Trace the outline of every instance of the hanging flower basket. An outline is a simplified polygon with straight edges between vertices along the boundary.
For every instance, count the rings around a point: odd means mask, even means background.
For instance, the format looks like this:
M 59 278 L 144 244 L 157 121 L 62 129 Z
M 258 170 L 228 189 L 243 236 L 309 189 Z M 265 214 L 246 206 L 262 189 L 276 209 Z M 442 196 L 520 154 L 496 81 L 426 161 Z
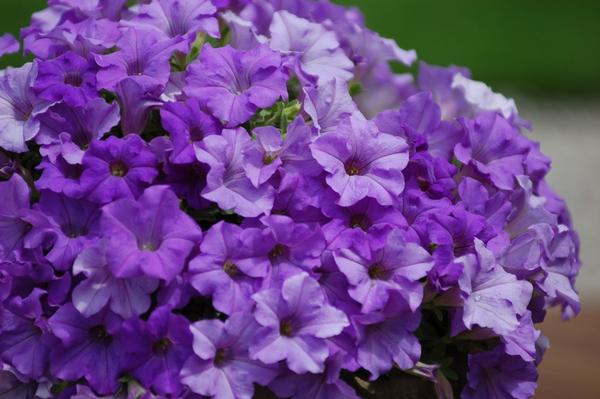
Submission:
M 536 327 L 551 306 L 560 306 L 566 319 L 581 310 L 574 285 L 579 268 L 579 243 L 564 202 L 545 181 L 551 162 L 527 135 L 530 124 L 519 116 L 515 103 L 474 79 L 466 68 L 431 66 L 366 27 L 361 12 L 321 0 L 145 0 L 133 5 L 125 0 L 52 0 L 21 32 L 22 50 L 34 60 L 0 75 L 0 397 L 36 398 L 395 399 L 523 399 L 532 397 L 547 341 Z M 9 35 L 0 37 L 0 54 L 19 51 L 20 42 Z

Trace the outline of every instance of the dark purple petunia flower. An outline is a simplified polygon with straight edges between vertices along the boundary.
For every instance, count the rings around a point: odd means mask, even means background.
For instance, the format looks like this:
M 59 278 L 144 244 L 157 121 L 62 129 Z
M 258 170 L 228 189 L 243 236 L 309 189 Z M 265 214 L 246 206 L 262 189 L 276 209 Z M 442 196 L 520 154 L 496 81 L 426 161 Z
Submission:
M 407 146 L 405 140 L 388 134 L 378 132 L 376 126 L 359 114 L 354 114 L 342 122 L 334 133 L 329 133 L 321 136 L 310 146 L 314 157 L 328 174 L 327 181 L 330 187 L 340 195 L 339 206 L 351 206 L 366 197 L 374 198 L 382 205 L 391 205 L 396 203 L 404 188 L 404 180 L 402 172 L 408 162 Z
M 214 48 L 209 45 L 204 45 L 199 60 L 189 67 L 187 80 L 188 86 L 183 90 L 188 96 L 197 98 L 203 104 L 228 127 L 235 127 L 249 120 L 259 108 L 267 108 L 271 106 L 280 98 L 287 99 L 288 94 L 286 85 L 287 77 L 281 70 L 281 56 L 264 45 L 249 51 L 237 50 L 229 46 L 221 48 Z
M 194 144 L 199 142 L 206 137 L 210 135 L 221 133 L 221 126 L 218 120 L 202 109 L 197 99 L 192 99 L 181 102 L 166 103 L 160 110 L 161 120 L 164 127 L 170 134 L 173 149 L 169 157 L 170 161 L 176 164 L 190 164 L 197 161 L 194 150 Z
M 317 281 L 309 277 L 305 272 L 287 279 L 280 290 L 274 289 L 264 290 L 252 296 L 256 303 L 255 318 L 262 327 L 257 333 L 250 348 L 251 357 L 268 364 L 274 364 L 285 359 L 288 366 L 294 373 L 302 374 L 307 372 L 316 373 L 323 372 L 325 361 L 329 355 L 329 350 L 325 339 L 339 335 L 349 324 L 347 316 L 340 310 L 326 304 L 324 295 Z
M 108 243 L 106 255 L 108 264 L 113 274 L 117 277 L 124 278 L 137 277 L 144 275 L 170 281 L 183 270 L 186 260 L 192 249 L 201 240 L 201 231 L 194 221 L 179 209 L 179 201 L 173 192 L 166 186 L 154 186 L 147 189 L 137 201 L 132 199 L 122 199 L 107 205 L 103 209 L 101 221 L 102 235 L 108 239 Z
M 211 397 L 221 398 L 252 399 L 254 391 L 253 383 L 264 385 L 269 384 L 277 374 L 277 365 L 266 365 L 249 357 L 248 346 L 251 339 L 256 334 L 259 326 L 248 313 L 235 313 L 224 323 L 218 320 L 204 320 L 194 323 L 191 328 L 194 339 L 193 347 L 195 355 L 188 360 L 181 371 L 181 377 L 182 383 L 198 394 Z
M 82 107 L 71 107 L 64 103 L 57 104 L 40 117 L 41 126 L 40 132 L 35 141 L 43 147 L 40 152 L 54 162 L 59 155 L 70 164 L 80 164 L 85 152 L 94 139 L 98 139 L 111 130 L 119 121 L 119 108 L 117 104 L 109 104 L 98 98 L 85 103 Z
M 70 52 L 64 54 L 59 57 L 52 60 L 40 62 L 38 68 L 38 75 L 34 88 L 39 94 L 41 98 L 54 103 L 62 101 L 71 106 L 83 106 L 87 102 L 99 96 L 96 87 L 96 76 L 95 66 L 88 60 L 74 53 Z
M 462 397 L 466 399 L 488 399 L 503 398 L 528 399 L 533 396 L 537 384 L 538 374 L 533 362 L 527 362 L 518 357 L 505 354 L 500 348 L 489 352 L 483 352 L 469 356 L 469 363 L 468 382 L 462 393 Z
M 77 163 L 73 164 L 68 163 L 60 154 L 53 162 L 45 157 L 37 168 L 43 172 L 40 177 L 35 183 L 37 190 L 49 190 L 57 193 L 61 193 L 68 197 L 75 198 L 82 198 L 83 194 L 80 182 L 80 178 L 83 171 L 83 166 Z
M 99 89 L 115 90 L 118 83 L 127 78 L 139 80 L 140 82 L 165 86 L 169 80 L 170 72 L 170 66 L 169 61 L 173 53 L 177 51 L 185 51 L 186 45 L 180 38 L 164 40 L 160 34 L 154 30 L 130 28 L 123 32 L 123 37 L 115 44 L 120 50 L 107 55 L 96 55 L 95 60 L 101 69 L 97 75 L 97 84 Z
M 2 360 L 10 364 L 21 374 L 32 379 L 40 379 L 45 375 L 48 365 L 50 348 L 54 345 L 53 337 L 49 333 L 48 323 L 44 315 L 43 304 L 41 298 L 47 292 L 36 288 L 28 296 L 23 298 L 18 296 L 12 298 L 0 308 L 0 355 Z
M 146 187 L 152 183 L 158 174 L 156 157 L 147 147 L 146 143 L 138 136 L 132 135 L 120 140 L 112 136 L 103 141 L 94 141 L 84 156 L 82 163 L 83 169 L 81 176 L 81 188 L 89 200 L 102 204 L 106 204 L 122 198 L 138 198 Z
M 209 166 L 206 188 L 202 192 L 203 197 L 218 204 L 221 209 L 234 211 L 238 214 L 245 217 L 254 217 L 264 214 L 269 214 L 272 208 L 274 192 L 272 187 L 266 184 L 258 188 L 253 185 L 245 173 L 242 154 L 242 150 L 250 145 L 251 141 L 249 136 L 243 128 L 235 130 L 224 130 L 222 135 L 213 135 L 206 138 L 196 146 L 196 155 L 199 161 Z
M 42 191 L 39 203 L 34 206 L 38 213 L 27 218 L 32 227 L 27 239 L 26 246 L 30 248 L 42 247 L 47 250 L 46 257 L 57 270 L 65 271 L 71 268 L 76 257 L 84 248 L 97 242 L 99 233 L 99 221 L 100 211 L 98 205 L 84 200 L 77 200 L 49 191 Z
M 29 63 L 19 68 L 10 68 L 0 76 L 0 148 L 14 152 L 27 152 L 27 142 L 35 137 L 40 132 L 40 123 L 38 116 L 47 110 L 50 103 L 36 96 L 33 88 L 38 72 L 37 64 Z
M 140 381 L 143 386 L 151 388 L 160 395 L 179 395 L 183 389 L 179 376 L 182 366 L 192 353 L 192 334 L 190 330 L 190 324 L 185 317 L 173 314 L 169 307 L 160 307 L 155 310 L 146 321 L 135 318 L 129 320 L 124 323 L 119 336 L 126 348 L 134 348 L 135 350 L 125 349 L 126 353 L 130 354 L 136 358 L 134 362 L 137 363 L 131 374 Z
M 2 205 L 0 208 L 0 260 L 8 259 L 12 258 L 19 253 L 23 246 L 23 239 L 31 227 L 25 219 L 27 214 L 26 212 L 30 207 L 30 190 L 26 182 L 20 176 L 15 174 L 7 182 L 0 182 L 0 202 Z
M 55 345 L 51 353 L 50 370 L 53 375 L 67 381 L 76 381 L 84 377 L 92 388 L 100 394 L 108 395 L 113 393 L 117 390 L 118 384 L 117 378 L 122 371 L 128 359 L 123 356 L 126 348 L 116 337 L 122 321 L 119 317 L 109 312 L 104 312 L 89 318 L 82 316 L 71 303 L 66 303 L 48 321 L 52 333 L 61 341 L 61 345 Z
M 210 0 L 152 0 L 138 7 L 133 18 L 126 22 L 125 24 L 142 28 L 155 30 L 161 33 L 165 38 L 173 38 L 181 36 L 193 40 L 199 31 L 207 33 L 213 37 L 220 37 L 218 21 L 216 15 L 217 9 Z
M 163 102 L 160 100 L 161 86 L 157 86 L 154 82 L 149 82 L 127 78 L 118 83 L 116 90 L 121 110 L 121 129 L 124 135 L 133 134 L 140 134 L 146 126 L 152 110 L 160 106 Z

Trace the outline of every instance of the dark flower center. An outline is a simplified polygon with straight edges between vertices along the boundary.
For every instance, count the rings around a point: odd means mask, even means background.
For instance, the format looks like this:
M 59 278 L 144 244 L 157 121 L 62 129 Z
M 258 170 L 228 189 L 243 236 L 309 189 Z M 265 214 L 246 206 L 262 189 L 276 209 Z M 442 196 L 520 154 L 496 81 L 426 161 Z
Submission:
M 119 160 L 114 162 L 110 165 L 110 171 L 113 176 L 118 177 L 123 177 L 127 174 L 128 170 L 127 164 L 126 166 L 124 162 L 123 162 Z
M 346 173 L 350 176 L 355 176 L 360 174 L 361 172 L 361 168 L 357 161 L 355 160 L 349 160 L 345 165 L 344 164 Z
M 100 341 L 108 342 L 112 341 L 112 337 L 111 336 L 103 325 L 93 326 L 89 331 L 89 334 L 97 340 Z
M 88 232 L 86 227 L 84 226 L 77 226 L 70 222 L 67 222 L 61 226 L 61 230 L 65 235 L 66 236 L 72 239 L 87 235 Z
M 170 347 L 172 346 L 172 342 L 166 337 L 165 337 L 160 340 L 154 343 L 153 347 L 153 351 L 156 353 L 163 353 L 167 352 Z
M 286 337 L 291 337 L 293 333 L 293 329 L 292 325 L 290 321 L 282 321 L 280 324 L 280 335 Z
M 151 242 L 141 243 L 140 248 L 141 250 L 149 252 L 153 252 L 156 251 L 157 247 L 158 246 L 154 243 Z
M 357 215 L 352 215 L 350 219 L 350 226 L 353 228 L 359 228 L 366 231 L 370 226 L 371 224 L 367 216 L 363 214 L 355 214 Z
M 382 264 L 377 263 L 369 267 L 368 274 L 371 279 L 376 280 L 382 280 L 386 278 L 386 273 L 385 269 Z
M 67 73 L 64 77 L 64 83 L 71 86 L 77 87 L 81 87 L 83 83 L 83 79 L 81 75 L 77 73 Z
M 228 260 L 224 263 L 223 268 L 224 272 L 231 277 L 234 277 L 238 275 L 239 271 L 235 263 L 230 260 Z
M 228 350 L 225 348 L 221 348 L 216 351 L 216 353 L 213 362 L 215 366 L 219 367 L 224 365 L 227 360 L 228 356 Z
M 271 250 L 268 255 L 271 261 L 278 261 L 282 259 L 286 258 L 289 253 L 289 249 L 287 246 L 280 244 L 276 244 Z
M 263 164 L 265 165 L 269 165 L 273 163 L 277 157 L 277 155 L 273 154 L 266 153 L 264 156 L 263 160 Z

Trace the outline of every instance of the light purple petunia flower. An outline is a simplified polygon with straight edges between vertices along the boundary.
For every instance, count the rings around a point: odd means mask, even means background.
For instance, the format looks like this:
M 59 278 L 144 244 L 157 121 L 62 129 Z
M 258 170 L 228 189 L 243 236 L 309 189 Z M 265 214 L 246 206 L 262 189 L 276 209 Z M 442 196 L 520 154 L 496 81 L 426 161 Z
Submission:
M 258 278 L 263 277 L 267 274 L 269 264 L 266 259 L 262 259 L 254 254 L 255 250 L 246 246 L 241 237 L 244 230 L 236 225 L 220 222 L 207 231 L 200 248 L 200 255 L 192 260 L 189 265 L 190 273 L 190 283 L 201 295 L 212 297 L 214 307 L 219 311 L 229 315 L 239 311 L 249 310 L 252 306 L 251 297 L 258 288 L 259 284 Z M 246 230 L 245 234 L 252 233 Z
M 41 126 L 40 132 L 35 141 L 43 147 L 40 152 L 54 162 L 59 155 L 70 164 L 80 164 L 85 151 L 94 140 L 100 138 L 118 124 L 119 118 L 119 108 L 117 104 L 108 104 L 102 99 L 98 98 L 88 102 L 84 105 L 79 107 L 71 107 L 64 103 L 57 104 L 40 117 Z
M 88 318 L 81 315 L 72 304 L 68 303 L 60 307 L 57 311 L 48 321 L 52 333 L 61 341 L 61 345 L 55 345 L 51 353 L 50 369 L 53 375 L 67 381 L 76 381 L 84 377 L 92 388 L 100 394 L 108 395 L 114 393 L 118 387 L 117 379 L 127 359 L 123 356 L 125 347 L 115 338 L 122 321 L 119 317 L 109 312 L 104 312 Z
M 264 227 L 260 235 L 252 231 L 243 235 L 243 239 L 246 245 L 255 249 L 262 261 L 266 261 L 269 266 L 263 282 L 263 288 L 279 288 L 288 277 L 305 272 L 312 272 L 319 266 L 321 257 L 326 245 L 325 239 L 319 227 L 314 227 L 309 224 L 298 223 L 289 217 L 282 215 L 273 215 L 260 218 Z M 261 268 L 264 263 L 260 262 Z
M 113 136 L 103 141 L 99 140 L 92 142 L 82 161 L 83 171 L 81 175 L 81 187 L 87 199 L 102 204 L 106 204 L 122 198 L 138 198 L 146 187 L 150 185 L 158 175 L 156 156 L 147 148 L 147 144 L 137 135 L 132 135 L 120 140 Z
M 145 387 L 152 388 L 160 395 L 179 395 L 183 389 L 179 376 L 181 370 L 185 362 L 192 353 L 192 334 L 190 330 L 190 324 L 186 318 L 180 315 L 173 314 L 169 307 L 158 307 L 150 316 L 146 322 L 134 317 L 123 324 L 119 337 L 126 347 L 134 348 L 133 352 L 125 349 L 128 354 L 135 356 L 135 365 L 132 375 L 140 381 Z M 146 350 L 139 350 L 142 346 Z
M 244 171 L 255 187 L 259 187 L 270 179 L 281 167 L 290 172 L 301 172 L 309 175 L 311 168 L 315 171 L 315 175 L 319 175 L 319 169 L 312 158 L 309 146 L 312 138 L 311 129 L 307 126 L 302 118 L 298 117 L 290 124 L 284 137 L 280 130 L 271 126 L 261 127 L 254 129 L 253 134 L 255 141 L 243 150 Z
M 176 164 L 190 164 L 197 161 L 193 145 L 210 135 L 221 133 L 221 125 L 217 119 L 202 109 L 197 99 L 192 98 L 182 102 L 166 103 L 160 110 L 161 119 L 163 126 L 170 134 L 173 149 L 169 157 L 170 161 Z
M 217 10 L 210 0 L 152 0 L 138 7 L 135 11 L 134 17 L 124 23 L 127 25 L 142 28 L 155 30 L 161 33 L 165 39 L 169 38 L 173 38 L 181 36 L 193 40 L 199 32 L 205 32 L 214 37 L 220 37 L 218 21 L 216 17 Z
M 340 79 L 333 79 L 315 87 L 309 87 L 304 89 L 304 93 L 306 97 L 303 104 L 304 110 L 312 119 L 314 125 L 321 134 L 335 131 L 338 125 L 341 120 L 357 111 L 357 107 L 349 93 L 348 87 L 346 82 Z
M 459 280 L 459 284 L 464 302 L 460 308 L 456 309 L 456 315 L 453 325 L 453 333 L 461 332 L 461 324 L 470 329 L 476 326 L 490 329 L 500 335 L 507 334 L 519 327 L 518 317 L 524 314 L 531 299 L 532 287 L 529 282 L 517 279 L 514 275 L 508 273 L 496 264 L 495 257 L 485 246 L 481 241 L 476 239 L 475 248 L 477 255 L 469 254 L 456 260 L 464 265 L 464 273 Z
M 113 276 L 106 261 L 106 246 L 102 243 L 96 247 L 89 247 L 83 250 L 74 261 L 73 270 L 74 275 L 82 274 L 86 278 L 76 286 L 72 293 L 72 301 L 75 308 L 87 318 L 100 312 L 108 305 L 113 312 L 126 319 L 143 314 L 148 310 L 151 304 L 150 294 L 158 288 L 158 280 L 144 276 L 135 278 L 123 279 Z
M 358 114 L 354 115 L 342 121 L 335 132 L 322 135 L 311 146 L 313 156 L 328 174 L 327 182 L 332 189 L 340 195 L 338 202 L 340 206 L 350 206 L 367 197 L 375 198 L 381 205 L 391 205 L 397 202 L 404 188 L 404 178 L 402 172 L 408 162 L 407 146 L 405 140 L 388 134 L 378 132 L 374 124 Z
M 122 37 L 115 45 L 120 49 L 113 53 L 106 55 L 97 54 L 94 59 L 101 69 L 97 75 L 97 84 L 99 89 L 114 90 L 123 79 L 132 78 L 144 83 L 154 84 L 165 86 L 169 80 L 170 72 L 169 60 L 175 51 L 186 51 L 186 43 L 180 38 L 164 40 L 160 34 L 154 30 L 129 28 L 125 31 Z
M 0 355 L 3 361 L 9 362 L 20 374 L 33 379 L 41 379 L 47 371 L 50 349 L 54 343 L 53 338 L 49 333 L 48 324 L 44 314 L 41 298 L 46 292 L 36 287 L 27 297 L 16 296 L 12 298 L 0 308 Z
M 513 126 L 498 113 L 483 113 L 474 120 L 463 120 L 463 125 L 467 132 L 467 139 L 455 147 L 455 154 L 457 159 L 464 164 L 472 164 L 480 172 L 489 177 L 498 188 L 511 191 L 516 185 L 515 177 L 524 174 L 526 156 L 529 149 L 529 141 Z
M 454 66 L 446 67 L 441 67 L 429 65 L 421 61 L 419 65 L 418 85 L 421 90 L 432 92 L 435 102 L 440 105 L 442 119 L 447 120 L 466 115 L 469 109 L 469 105 L 466 101 L 463 93 L 460 89 L 452 87 L 454 76 L 459 74 L 470 79 L 471 75 L 469 69 Z
M 286 85 L 287 77 L 281 69 L 281 56 L 264 45 L 248 51 L 237 50 L 229 46 L 221 48 L 215 48 L 206 44 L 202 49 L 199 61 L 192 63 L 189 68 L 187 80 L 188 86 L 183 90 L 188 96 L 197 98 L 203 104 L 228 127 L 235 127 L 249 120 L 258 109 L 271 107 L 279 98 L 287 99 L 288 94 Z
M 170 281 L 183 270 L 186 260 L 192 249 L 201 240 L 201 231 L 194 221 L 179 209 L 179 200 L 167 186 L 154 186 L 147 189 L 137 201 L 132 199 L 122 199 L 107 205 L 103 209 L 101 224 L 102 233 L 108 240 L 106 256 L 108 265 L 115 276 L 122 278 L 137 277 L 144 275 Z
M 248 352 L 248 345 L 253 336 L 257 333 L 258 325 L 248 313 L 235 313 L 224 323 L 218 320 L 203 320 L 195 323 L 190 327 L 194 338 L 193 348 L 195 355 L 188 360 L 181 371 L 181 381 L 193 391 L 201 395 L 219 398 L 244 399 L 249 399 L 253 398 L 254 388 L 253 383 L 264 385 L 269 384 L 277 374 L 277 365 L 266 365 L 249 357 Z
M 324 294 L 317 281 L 309 277 L 305 272 L 285 280 L 281 290 L 273 289 L 264 290 L 252 296 L 256 303 L 255 318 L 263 327 L 258 330 L 250 348 L 250 356 L 267 364 L 274 364 L 285 359 L 288 367 L 293 371 L 299 374 L 308 372 L 317 373 L 324 371 L 324 363 L 329 355 L 329 350 L 325 339 L 339 335 L 349 324 L 348 318 L 342 311 L 326 304 Z
M 250 137 L 243 128 L 233 130 L 224 130 L 222 135 L 214 135 L 207 137 L 196 146 L 196 155 L 199 161 L 208 165 L 210 169 L 207 176 L 207 184 L 201 195 L 206 199 L 217 203 L 221 209 L 234 211 L 238 214 L 245 217 L 254 217 L 264 214 L 269 214 L 273 205 L 274 189 L 270 186 L 265 184 L 258 188 L 252 185 L 244 170 L 242 151 L 252 143 Z
M 288 55 L 292 58 L 298 72 L 310 79 L 316 79 L 320 82 L 326 82 L 333 78 L 337 78 L 346 81 L 352 79 L 354 65 L 341 48 L 335 34 L 327 30 L 320 24 L 314 23 L 299 17 L 287 11 L 278 11 L 273 16 L 273 21 L 269 29 L 271 38 L 270 44 L 271 48 Z
M 163 104 L 162 100 L 160 100 L 160 95 L 162 88 L 153 82 L 149 82 L 127 78 L 118 83 L 116 88 L 116 92 L 121 110 L 121 129 L 124 135 L 133 134 L 141 134 L 145 128 L 152 110 Z
M 353 238 L 352 247 L 339 249 L 334 256 L 340 271 L 345 274 L 350 284 L 349 294 L 362 305 L 363 314 L 380 311 L 384 309 L 390 297 L 396 293 L 403 297 L 414 311 L 420 305 L 422 298 L 422 290 L 418 280 L 426 276 L 433 266 L 433 260 L 431 256 L 425 249 L 414 243 L 406 242 L 401 231 L 396 229 L 389 233 L 384 240 L 372 237 L 368 237 L 361 232 L 357 232 Z
M 489 352 L 483 352 L 470 355 L 469 360 L 468 382 L 462 393 L 462 398 L 469 399 L 490 399 L 503 398 L 526 399 L 532 398 L 537 384 L 538 374 L 533 362 L 527 362 L 516 356 L 510 356 L 502 352 L 501 348 L 497 348 Z
M 19 52 L 20 48 L 20 44 L 17 40 L 13 35 L 9 33 L 4 33 L 0 38 L 0 57 L 9 54 L 13 54 Z
M 358 315 L 354 316 L 352 320 L 357 330 L 357 360 L 360 365 L 371 373 L 371 379 L 375 380 L 381 375 L 387 373 L 395 366 L 403 370 L 407 370 L 413 368 L 421 356 L 421 347 L 419 341 L 413 333 L 417 328 L 421 320 L 420 313 L 411 311 L 409 305 L 396 294 L 394 299 L 381 312 Z
M 38 116 L 45 111 L 51 104 L 37 97 L 33 88 L 38 72 L 37 64 L 29 63 L 19 68 L 8 68 L 0 77 L 0 148 L 14 152 L 23 152 L 27 151 L 26 143 L 37 135 L 40 130 L 40 123 Z
M 96 74 L 95 67 L 92 62 L 74 53 L 70 52 L 64 54 L 59 57 L 52 60 L 40 62 L 38 65 L 38 75 L 34 88 L 42 99 L 55 103 L 61 101 L 63 101 L 71 106 L 83 106 L 89 101 L 98 97 L 98 92 L 96 88 Z

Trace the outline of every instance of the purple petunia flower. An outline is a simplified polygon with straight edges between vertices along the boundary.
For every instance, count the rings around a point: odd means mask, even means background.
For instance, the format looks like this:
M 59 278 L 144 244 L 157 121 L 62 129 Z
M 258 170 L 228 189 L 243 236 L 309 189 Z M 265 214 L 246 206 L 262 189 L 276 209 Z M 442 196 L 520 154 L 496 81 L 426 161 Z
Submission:
M 353 236 L 353 244 L 351 248 L 343 248 L 335 252 L 335 260 L 341 272 L 345 274 L 351 286 L 349 292 L 351 296 L 361 304 L 363 313 L 369 313 L 382 310 L 386 305 L 390 297 L 395 293 L 404 297 L 414 311 L 421 302 L 422 291 L 418 280 L 426 275 L 433 266 L 433 261 L 429 253 L 417 244 L 406 242 L 400 230 L 395 230 L 388 234 L 385 240 L 368 237 L 359 232 Z
M 280 291 L 276 289 L 264 290 L 252 296 L 256 303 L 255 318 L 263 327 L 257 332 L 250 348 L 250 356 L 267 364 L 273 364 L 285 359 L 289 368 L 296 373 L 300 374 L 308 372 L 315 373 L 324 372 L 324 363 L 330 353 L 325 339 L 338 335 L 349 325 L 346 315 L 338 309 L 325 304 L 324 295 L 316 280 L 309 277 L 306 272 L 286 279 Z
M 134 348 L 126 351 L 136 357 L 135 361 L 136 365 L 132 373 L 145 387 L 152 388 L 161 395 L 179 395 L 183 389 L 179 376 L 182 367 L 191 354 L 192 336 L 189 323 L 185 317 L 173 314 L 169 307 L 160 307 L 155 310 L 146 321 L 135 318 L 129 320 L 124 323 L 120 332 L 119 337 L 126 348 Z
M 111 136 L 106 141 L 93 141 L 82 162 L 83 170 L 81 177 L 81 188 L 89 200 L 102 204 L 106 204 L 122 198 L 136 198 L 140 196 L 145 188 L 151 184 L 158 174 L 156 157 L 147 147 L 146 143 L 138 136 L 128 136 L 122 140 Z
M 199 61 L 190 65 L 187 80 L 188 86 L 183 90 L 188 96 L 197 98 L 204 105 L 228 127 L 235 127 L 249 120 L 259 108 L 269 108 L 280 98 L 287 99 L 288 94 L 286 85 L 287 77 L 281 70 L 281 56 L 264 45 L 248 51 L 237 50 L 229 46 L 221 48 L 214 48 L 209 45 L 205 45 L 202 50 Z
M 13 35 L 9 33 L 4 33 L 0 38 L 0 57 L 9 54 L 13 54 L 19 52 L 20 48 L 20 44 L 17 40 Z
M 72 106 L 83 106 L 87 102 L 99 96 L 96 87 L 96 72 L 92 63 L 86 59 L 74 53 L 70 52 L 64 54 L 57 58 L 49 61 L 40 62 L 38 68 L 38 75 L 34 88 L 39 94 L 41 98 L 54 103 L 62 101 Z
M 462 393 L 462 397 L 466 399 L 488 399 L 504 397 L 508 397 L 518 399 L 528 399 L 533 396 L 537 383 L 538 374 L 534 364 L 531 362 L 527 362 L 518 357 L 506 355 L 500 349 L 496 349 L 490 352 L 485 352 L 474 354 L 469 356 L 469 363 L 468 382 Z
M 26 220 L 26 212 L 30 207 L 30 190 L 25 181 L 20 176 L 15 174 L 7 182 L 0 182 L 0 202 L 2 205 L 0 208 L 0 259 L 8 259 L 17 255 L 23 246 L 23 241 L 25 236 L 31 227 Z
M 255 251 L 245 245 L 242 239 L 242 234 L 248 235 L 252 231 L 243 229 L 235 225 L 221 222 L 211 228 L 206 234 L 200 247 L 201 254 L 190 262 L 189 267 L 191 275 L 190 283 L 199 293 L 205 296 L 211 296 L 216 309 L 226 314 L 230 315 L 236 312 L 250 309 L 252 303 L 250 299 L 258 287 L 258 278 L 263 277 L 267 274 L 269 264 L 267 260 L 256 256 Z
M 89 317 L 99 313 L 108 305 L 112 311 L 125 319 L 140 315 L 146 312 L 151 304 L 150 294 L 155 291 L 158 286 L 158 280 L 144 276 L 127 279 L 121 279 L 112 275 L 106 260 L 106 247 L 103 243 L 96 247 L 89 247 L 82 251 L 75 260 L 72 271 L 74 275 L 83 274 L 86 278 L 76 286 L 72 293 L 72 301 L 74 306 L 82 315 Z
M 273 205 L 273 188 L 265 184 L 258 188 L 253 186 L 245 173 L 242 155 L 242 151 L 250 145 L 251 141 L 249 136 L 243 128 L 235 130 L 224 130 L 222 135 L 213 135 L 206 138 L 196 146 L 196 155 L 199 161 L 208 165 L 210 169 L 207 176 L 207 184 L 201 195 L 206 199 L 217 203 L 221 209 L 234 211 L 242 216 L 249 217 L 254 217 L 264 214 L 269 214 Z
M 32 227 L 27 239 L 26 246 L 30 248 L 41 247 L 47 249 L 46 257 L 57 270 L 66 271 L 71 267 L 76 257 L 84 248 L 97 242 L 99 231 L 98 223 L 100 212 L 97 205 L 84 200 L 77 200 L 49 191 L 42 191 L 39 203 L 34 206 L 38 213 L 27 218 Z
M 397 201 L 404 188 L 404 180 L 402 171 L 407 164 L 408 158 L 406 142 L 402 139 L 388 134 L 378 132 L 374 124 L 368 121 L 357 113 L 340 123 L 336 132 L 323 135 L 316 140 L 311 146 L 313 156 L 328 174 L 327 181 L 330 187 L 340 195 L 339 206 L 351 206 L 366 197 L 374 198 L 382 205 L 392 205 Z
M 305 88 L 304 93 L 306 96 L 304 103 L 304 110 L 312 119 L 314 126 L 318 129 L 321 134 L 335 131 L 340 121 L 346 117 L 350 116 L 358 110 L 349 93 L 347 84 L 343 80 L 337 79 L 331 79 L 330 81 L 316 87 Z
M 518 316 L 524 315 L 532 294 L 532 287 L 529 282 L 517 280 L 515 276 L 506 272 L 495 263 L 495 257 L 484 245 L 481 241 L 476 239 L 475 246 L 477 255 L 469 254 L 456 260 L 464 265 L 464 273 L 459 280 L 459 284 L 464 302 L 461 308 L 457 309 L 456 318 L 452 327 L 455 333 L 459 332 L 462 324 L 471 330 L 475 325 L 493 330 L 496 334 L 503 335 L 515 330 L 519 325 Z
M 277 374 L 277 365 L 266 365 L 250 358 L 248 354 L 248 345 L 253 336 L 257 333 L 258 325 L 250 315 L 242 313 L 235 313 L 224 323 L 218 320 L 204 320 L 194 323 L 191 328 L 194 339 L 193 347 L 195 355 L 190 358 L 183 367 L 181 374 L 182 383 L 198 394 L 220 398 L 249 399 L 253 398 L 254 388 L 253 383 L 264 385 L 269 384 Z
M 217 19 L 215 15 L 217 10 L 210 0 L 153 0 L 139 6 L 133 18 L 126 22 L 127 25 L 148 29 L 152 29 L 158 31 L 166 38 L 173 38 L 181 36 L 193 40 L 199 31 L 207 33 L 213 37 L 219 37 L 220 33 Z
M 126 78 L 136 79 L 144 83 L 155 84 L 165 86 L 169 80 L 170 70 L 169 60 L 175 51 L 185 51 L 186 47 L 185 43 L 179 38 L 164 40 L 160 34 L 154 30 L 129 28 L 125 31 L 122 37 L 116 44 L 120 51 L 105 55 L 95 55 L 95 61 L 101 68 L 97 75 L 98 89 L 114 90 L 119 82 Z
M 190 164 L 196 162 L 196 158 L 194 149 L 194 145 L 209 135 L 218 134 L 221 132 L 221 126 L 218 120 L 202 109 L 197 99 L 191 99 L 181 102 L 166 103 L 160 110 L 161 119 L 164 127 L 170 134 L 171 140 L 173 145 L 173 149 L 169 157 L 170 161 L 177 164 Z
M 43 305 L 40 298 L 47 293 L 41 289 L 35 288 L 28 296 L 23 298 L 17 296 L 12 298 L 0 308 L 0 355 L 3 360 L 12 364 L 19 373 L 33 379 L 40 379 L 45 375 L 48 365 L 50 349 L 54 343 L 53 338 L 49 333 L 48 323 L 43 314 Z
M 179 209 L 179 201 L 173 192 L 166 186 L 154 186 L 147 189 L 137 201 L 132 199 L 121 199 L 105 206 L 102 213 L 101 226 L 103 234 L 108 240 L 106 256 L 108 265 L 115 276 L 121 278 L 138 277 L 142 274 L 170 281 L 183 270 L 186 260 L 192 249 L 201 240 L 201 231 L 194 221 Z
M 37 97 L 32 87 L 36 79 L 38 71 L 37 63 L 29 63 L 19 68 L 10 68 L 0 76 L 0 148 L 14 152 L 27 152 L 26 142 L 35 137 L 40 130 L 40 123 L 38 116 L 45 111 L 52 104 Z
M 324 82 L 334 78 L 349 81 L 353 75 L 352 70 L 354 65 L 341 49 L 335 34 L 327 30 L 320 24 L 310 22 L 287 11 L 278 11 L 273 16 L 273 21 L 269 29 L 271 37 L 270 45 L 272 49 L 279 51 L 290 56 L 301 75 Z
M 288 128 L 284 139 L 280 130 L 271 126 L 258 128 L 252 132 L 256 139 L 252 144 L 243 150 L 244 169 L 251 182 L 255 187 L 259 187 L 270 179 L 279 168 L 285 168 L 287 171 L 309 173 L 311 168 L 318 174 L 318 167 L 314 164 L 309 147 L 312 136 L 311 130 L 305 123 L 302 118 L 297 118 Z
M 93 140 L 100 138 L 119 122 L 119 109 L 117 104 L 109 104 L 98 98 L 88 102 L 84 105 L 79 107 L 71 107 L 64 103 L 57 104 L 40 117 L 41 126 L 40 133 L 36 138 L 36 142 L 44 147 L 39 151 L 53 162 L 60 156 L 70 164 L 80 164 L 86 150 Z
M 121 110 L 121 130 L 125 135 L 132 134 L 140 134 L 146 126 L 152 110 L 163 104 L 160 98 L 161 86 L 154 85 L 154 82 L 149 82 L 126 78 L 117 84 L 116 90 Z
M 119 328 L 122 323 L 121 319 L 110 312 L 106 312 L 87 318 L 81 315 L 71 303 L 62 306 L 48 321 L 53 334 L 61 341 L 61 345 L 55 345 L 51 353 L 50 369 L 53 375 L 66 381 L 76 381 L 84 377 L 93 389 L 99 393 L 106 395 L 114 393 L 118 386 L 117 378 L 126 364 L 126 360 L 123 355 L 125 348 L 119 340 L 115 339 Z

